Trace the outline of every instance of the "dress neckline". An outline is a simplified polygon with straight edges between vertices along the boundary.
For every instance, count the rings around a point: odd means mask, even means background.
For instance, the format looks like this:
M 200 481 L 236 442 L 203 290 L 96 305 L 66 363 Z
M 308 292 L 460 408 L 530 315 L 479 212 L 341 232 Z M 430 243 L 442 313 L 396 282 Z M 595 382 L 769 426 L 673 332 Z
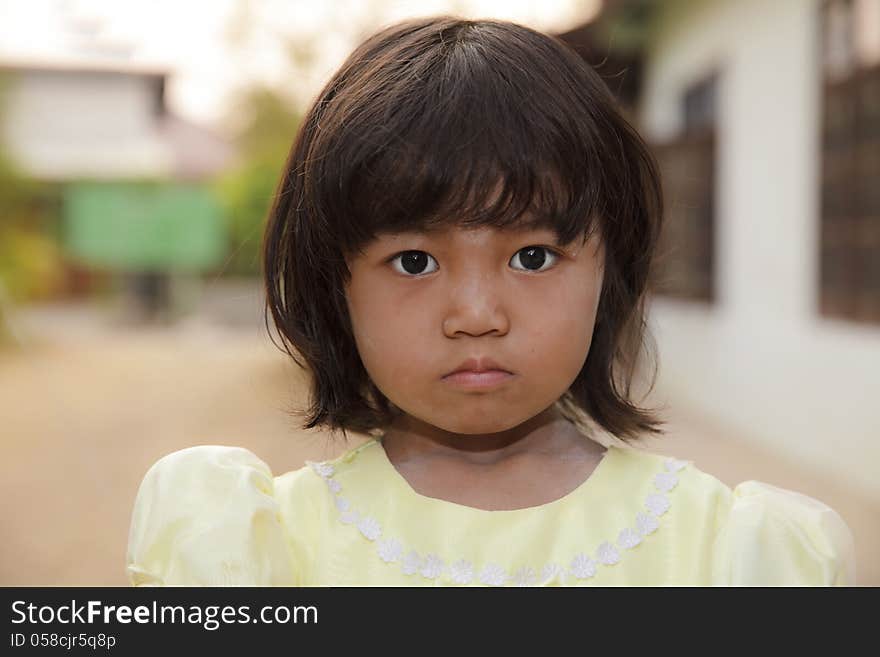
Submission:
M 507 510 L 481 509 L 418 494 L 394 467 L 380 443 L 381 437 L 371 439 L 332 462 L 306 462 L 326 484 L 342 524 L 352 526 L 365 540 L 374 543 L 377 559 L 409 576 L 418 573 L 424 579 L 464 585 L 478 582 L 494 586 L 516 583 L 522 585 L 592 579 L 603 567 L 616 565 L 625 553 L 635 548 L 660 527 L 660 520 L 672 504 L 668 493 L 678 484 L 678 473 L 688 462 L 670 458 L 662 460 L 656 455 L 633 461 L 631 449 L 610 445 L 588 478 L 572 491 L 556 500 L 536 506 Z M 543 520 L 553 522 L 572 511 L 576 518 L 586 506 L 606 518 L 605 539 L 593 549 L 598 540 L 594 537 L 577 554 L 558 556 L 542 565 L 521 563 L 505 566 L 499 552 L 481 556 L 478 561 L 465 557 L 455 559 L 444 551 L 422 553 L 409 541 L 401 540 L 386 526 L 390 503 L 392 516 L 411 518 L 417 525 L 427 519 L 429 532 L 439 527 L 455 526 L 466 532 L 479 525 L 489 532 L 506 532 L 512 523 L 535 527 Z M 337 468 L 345 463 L 350 474 L 361 473 L 361 484 L 383 491 L 378 505 L 353 503 L 342 481 L 336 480 Z M 643 496 L 643 506 L 629 509 L 627 499 L 635 500 Z M 643 478 L 648 478 L 654 490 L 642 486 Z M 617 488 L 623 488 L 628 494 L 623 496 L 612 493 Z M 592 495 L 594 504 L 585 498 Z
M 381 438 L 374 438 L 363 446 L 371 446 L 377 461 L 383 471 L 390 490 L 411 498 L 424 505 L 448 509 L 463 514 L 498 517 L 544 513 L 551 510 L 564 507 L 588 495 L 592 489 L 601 487 L 619 451 L 614 445 L 609 445 L 599 461 L 586 479 L 570 491 L 558 498 L 542 504 L 512 509 L 501 509 L 497 510 L 485 509 L 422 494 L 416 491 L 390 460 L 381 442 Z

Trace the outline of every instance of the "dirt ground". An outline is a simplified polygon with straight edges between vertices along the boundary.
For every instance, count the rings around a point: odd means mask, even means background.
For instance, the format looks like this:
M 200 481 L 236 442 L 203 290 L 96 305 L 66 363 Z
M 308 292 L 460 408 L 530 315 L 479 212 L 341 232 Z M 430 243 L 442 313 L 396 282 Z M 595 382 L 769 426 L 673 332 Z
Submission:
M 19 318 L 18 329 L 30 339 L 21 348 L 0 351 L 0 497 L 0 586 L 125 586 L 124 560 L 131 509 L 137 488 L 148 467 L 165 453 L 191 445 L 212 443 L 244 446 L 259 455 L 278 474 L 300 466 L 306 458 L 327 459 L 347 447 L 324 434 L 299 432 L 287 410 L 302 393 L 302 380 L 295 367 L 268 341 L 258 323 L 230 326 L 208 319 L 192 320 L 171 328 L 131 328 L 110 324 L 85 308 L 36 310 Z M 694 460 L 696 465 L 730 485 L 753 478 L 814 496 L 838 510 L 856 535 L 859 585 L 880 585 L 880 505 L 816 474 L 805 472 L 774 455 L 761 452 L 684 408 L 673 407 L 669 436 L 650 445 L 654 451 Z

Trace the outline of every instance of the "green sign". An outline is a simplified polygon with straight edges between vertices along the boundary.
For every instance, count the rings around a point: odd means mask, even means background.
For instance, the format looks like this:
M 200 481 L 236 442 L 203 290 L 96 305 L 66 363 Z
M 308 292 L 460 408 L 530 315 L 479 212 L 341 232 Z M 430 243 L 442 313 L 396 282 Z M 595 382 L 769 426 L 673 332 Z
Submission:
M 88 266 L 119 271 L 204 271 L 218 266 L 227 254 L 226 225 L 219 206 L 206 188 L 171 183 L 81 183 L 69 185 L 64 194 L 65 247 L 71 257 Z

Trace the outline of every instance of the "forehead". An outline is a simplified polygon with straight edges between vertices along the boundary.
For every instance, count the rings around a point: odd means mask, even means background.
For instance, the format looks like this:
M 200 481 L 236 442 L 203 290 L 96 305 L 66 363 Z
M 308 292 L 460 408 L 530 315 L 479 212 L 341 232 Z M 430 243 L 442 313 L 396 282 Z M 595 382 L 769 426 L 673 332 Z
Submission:
M 455 224 L 444 223 L 438 224 L 428 224 L 392 230 L 380 231 L 376 237 L 380 239 L 392 239 L 414 237 L 420 237 L 439 240 L 447 240 L 460 239 L 471 241 L 486 241 L 498 239 L 514 238 L 529 233 L 549 232 L 558 235 L 558 228 L 551 220 L 526 218 L 512 224 L 499 226 L 482 224 L 469 224 L 465 223 Z

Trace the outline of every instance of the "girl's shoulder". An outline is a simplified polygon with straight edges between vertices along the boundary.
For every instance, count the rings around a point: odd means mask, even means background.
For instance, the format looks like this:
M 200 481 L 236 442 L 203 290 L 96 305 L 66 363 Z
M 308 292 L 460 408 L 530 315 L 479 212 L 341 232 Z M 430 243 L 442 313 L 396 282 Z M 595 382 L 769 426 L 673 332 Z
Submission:
M 281 474 L 274 474 L 266 462 L 249 449 L 240 446 L 209 444 L 193 446 L 171 452 L 163 456 L 153 463 L 147 471 L 141 484 L 141 488 L 158 489 L 165 493 L 188 499 L 198 498 L 203 502 L 209 502 L 212 497 L 224 500 L 228 498 L 231 486 L 239 486 L 253 493 L 270 494 L 277 497 L 281 493 L 291 493 L 291 499 L 316 501 L 319 497 L 316 493 L 324 488 L 328 479 L 354 461 L 359 453 L 376 441 L 368 440 L 329 460 L 307 461 L 300 467 Z
M 246 448 L 223 445 L 199 445 L 170 453 L 157 460 L 147 471 L 138 489 L 131 518 L 126 556 L 126 571 L 129 581 L 135 585 L 227 585 L 242 584 L 287 585 L 296 583 L 281 519 L 281 509 L 275 495 L 275 481 L 267 464 Z
M 746 480 L 729 486 L 691 461 L 672 459 L 647 451 L 629 448 L 624 450 L 623 467 L 635 469 L 674 463 L 678 469 L 673 478 L 663 482 L 675 496 L 674 512 L 676 526 L 687 529 L 682 534 L 691 536 L 702 535 L 712 552 L 713 583 L 730 585 L 853 585 L 856 581 L 854 540 L 851 530 L 837 511 L 822 501 L 800 492 L 756 480 Z M 654 475 L 662 481 L 667 475 Z
M 700 468 L 693 460 L 656 452 L 643 446 L 620 443 L 606 444 L 607 452 L 602 467 L 606 469 L 606 481 L 612 481 L 619 490 L 646 491 L 675 499 L 676 506 L 684 512 L 692 514 L 699 508 L 709 511 L 723 506 L 731 495 L 731 489 L 718 479 Z
M 692 460 L 663 455 L 641 447 L 614 446 L 616 464 L 618 468 L 619 479 L 624 479 L 628 474 L 634 478 L 642 478 L 653 476 L 655 487 L 675 492 L 678 505 L 693 513 L 697 506 L 716 516 L 716 528 L 720 527 L 731 514 L 758 514 L 770 517 L 784 516 L 789 518 L 808 519 L 818 515 L 836 514 L 830 507 L 819 500 L 799 492 L 756 480 L 746 480 L 730 486 Z
M 756 480 L 748 480 L 735 485 L 730 491 L 717 517 L 715 548 L 715 579 L 718 583 L 761 586 L 772 585 L 854 585 L 856 581 L 856 564 L 854 538 L 851 529 L 837 511 L 820 500 L 799 492 Z
M 126 557 L 126 574 L 133 585 L 287 585 L 300 583 L 307 577 L 320 537 L 318 525 L 327 514 L 332 501 L 326 490 L 327 474 L 337 465 L 351 460 L 357 452 L 355 448 L 330 461 L 306 464 L 297 469 L 275 476 L 266 462 L 248 449 L 230 445 L 209 444 L 189 447 L 164 455 L 151 465 L 140 483 L 133 506 Z

